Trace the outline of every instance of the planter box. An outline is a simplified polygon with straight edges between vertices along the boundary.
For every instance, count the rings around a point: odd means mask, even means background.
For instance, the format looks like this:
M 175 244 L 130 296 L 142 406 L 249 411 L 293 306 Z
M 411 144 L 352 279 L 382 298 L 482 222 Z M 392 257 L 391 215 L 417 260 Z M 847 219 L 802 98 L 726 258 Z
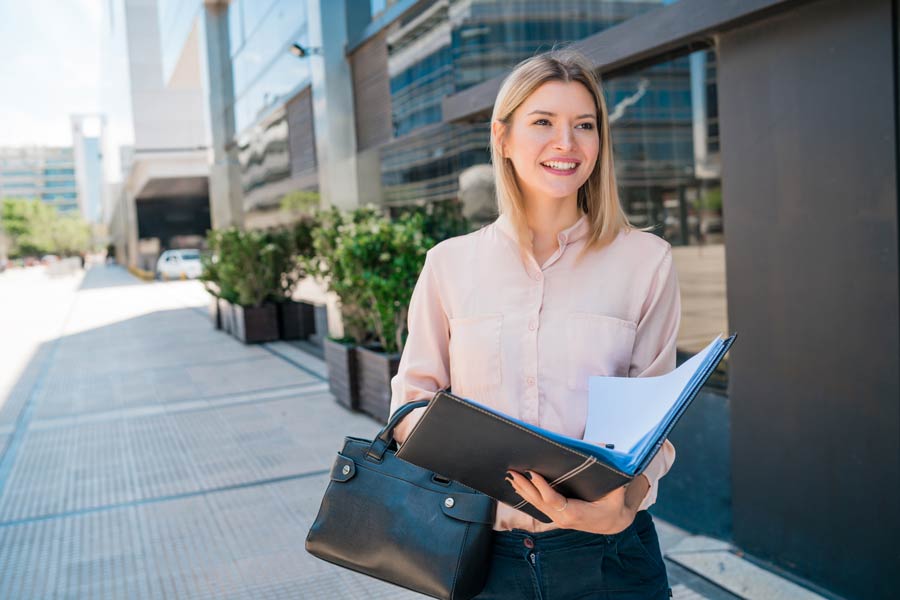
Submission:
M 291 340 L 306 339 L 315 332 L 315 322 L 314 305 L 305 302 L 285 301 L 277 304 L 280 339 Z
M 244 307 L 237 305 L 232 305 L 233 317 L 233 327 L 232 334 L 246 344 L 277 341 L 279 332 L 278 327 L 277 308 L 274 303 L 266 303 L 258 307 Z
M 354 411 L 359 410 L 356 345 L 344 344 L 326 337 L 323 341 L 324 354 L 329 376 L 329 387 L 338 404 Z
M 208 311 L 212 322 L 215 329 L 222 329 L 221 313 L 219 307 L 219 298 L 210 294 L 210 299 L 208 305 Z
M 219 298 L 217 303 L 218 307 L 221 326 L 221 329 L 227 333 L 233 333 L 234 329 L 233 306 L 229 301 Z
M 386 354 L 375 349 L 366 348 L 359 346 L 357 350 L 359 397 L 359 405 L 361 410 L 374 417 L 382 423 L 386 423 L 389 417 L 391 394 L 391 380 L 398 370 L 400 358 L 400 354 Z

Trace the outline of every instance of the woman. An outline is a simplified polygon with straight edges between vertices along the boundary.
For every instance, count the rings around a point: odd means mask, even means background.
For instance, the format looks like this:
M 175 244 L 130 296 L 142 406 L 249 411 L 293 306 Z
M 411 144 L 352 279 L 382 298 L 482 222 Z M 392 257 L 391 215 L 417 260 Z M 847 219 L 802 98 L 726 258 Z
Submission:
M 477 400 L 527 422 L 577 438 L 584 436 L 589 375 L 643 377 L 663 374 L 675 368 L 675 345 L 680 319 L 680 295 L 669 244 L 653 234 L 632 227 L 621 208 L 617 193 L 607 112 L 599 83 L 585 58 L 565 50 L 529 58 L 514 69 L 500 88 L 492 116 L 491 147 L 500 217 L 476 232 L 444 241 L 429 251 L 410 303 L 409 335 L 392 388 L 391 412 L 409 401 L 431 398 L 436 390 L 451 386 L 454 394 Z M 561 496 L 540 474 L 510 472 L 507 479 L 515 491 L 554 521 L 547 525 L 505 504 L 497 503 L 493 556 L 487 583 L 479 598 L 561 598 L 660 599 L 669 597 L 667 576 L 649 506 L 656 500 L 659 479 L 670 469 L 676 454 L 668 439 L 642 476 L 593 503 Z M 404 441 L 424 409 L 417 409 L 394 429 L 398 442 Z

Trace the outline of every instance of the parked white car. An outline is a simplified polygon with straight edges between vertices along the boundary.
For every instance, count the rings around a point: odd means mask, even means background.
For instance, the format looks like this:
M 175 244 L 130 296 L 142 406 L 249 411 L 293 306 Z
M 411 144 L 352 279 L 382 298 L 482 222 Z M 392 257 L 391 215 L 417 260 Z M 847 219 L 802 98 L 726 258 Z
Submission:
M 162 279 L 175 279 L 186 278 L 193 279 L 199 277 L 202 271 L 199 250 L 193 249 L 178 249 L 164 251 L 159 257 L 156 268 L 158 277 Z

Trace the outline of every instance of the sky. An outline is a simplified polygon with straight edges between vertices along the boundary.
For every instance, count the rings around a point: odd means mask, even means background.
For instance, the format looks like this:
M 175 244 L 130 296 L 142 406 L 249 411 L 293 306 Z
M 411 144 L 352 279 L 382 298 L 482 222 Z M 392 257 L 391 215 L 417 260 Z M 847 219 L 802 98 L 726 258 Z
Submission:
M 0 146 L 23 145 L 71 145 L 70 113 L 96 113 L 99 108 L 100 23 L 103 0 L 0 0 L 0 85 Z

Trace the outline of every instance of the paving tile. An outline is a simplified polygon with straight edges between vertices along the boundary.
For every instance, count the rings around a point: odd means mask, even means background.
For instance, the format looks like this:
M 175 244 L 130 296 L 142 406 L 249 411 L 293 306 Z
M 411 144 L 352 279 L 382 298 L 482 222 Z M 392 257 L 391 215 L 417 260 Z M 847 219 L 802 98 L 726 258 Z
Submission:
M 667 555 L 669 559 L 704 577 L 718 586 L 742 598 L 749 600 L 824 600 L 823 597 L 773 574 L 730 552 L 724 551 L 701 551 L 699 552 L 683 552 Z

